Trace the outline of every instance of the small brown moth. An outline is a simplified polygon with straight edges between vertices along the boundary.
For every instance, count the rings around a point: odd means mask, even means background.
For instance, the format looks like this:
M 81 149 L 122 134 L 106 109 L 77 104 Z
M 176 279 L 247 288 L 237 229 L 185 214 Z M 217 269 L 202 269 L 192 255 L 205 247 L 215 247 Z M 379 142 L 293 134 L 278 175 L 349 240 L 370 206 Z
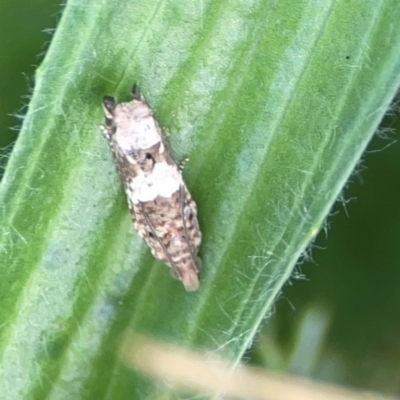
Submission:
M 198 272 L 199 260 L 197 254 L 201 241 L 201 237 L 197 217 L 197 208 L 183 180 L 181 171 L 169 152 L 164 136 L 149 106 L 135 84 L 132 90 L 133 101 L 118 104 L 112 96 L 104 96 L 103 101 L 105 116 L 104 134 L 108 138 L 126 193 L 133 222 L 140 236 L 146 241 L 155 257 L 168 265 L 173 276 L 182 281 L 187 291 L 197 290 L 199 286 Z

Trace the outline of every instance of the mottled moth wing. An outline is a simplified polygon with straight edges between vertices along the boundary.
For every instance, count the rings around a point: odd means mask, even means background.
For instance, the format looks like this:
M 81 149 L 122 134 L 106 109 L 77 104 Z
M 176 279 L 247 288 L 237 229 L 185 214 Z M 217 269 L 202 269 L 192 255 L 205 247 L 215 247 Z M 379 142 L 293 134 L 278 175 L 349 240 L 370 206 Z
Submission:
M 155 257 L 169 266 L 174 277 L 181 280 L 187 290 L 195 290 L 199 287 L 198 272 L 199 260 L 197 255 L 201 240 L 201 234 L 197 218 L 197 208 L 184 182 L 177 164 L 171 156 L 158 123 L 153 116 L 152 111 L 135 85 L 132 91 L 133 98 L 131 102 L 117 104 L 116 99 L 106 95 L 103 99 L 105 115 L 105 126 L 103 130 L 109 140 L 126 192 L 129 206 L 135 226 L 140 236 L 146 241 Z

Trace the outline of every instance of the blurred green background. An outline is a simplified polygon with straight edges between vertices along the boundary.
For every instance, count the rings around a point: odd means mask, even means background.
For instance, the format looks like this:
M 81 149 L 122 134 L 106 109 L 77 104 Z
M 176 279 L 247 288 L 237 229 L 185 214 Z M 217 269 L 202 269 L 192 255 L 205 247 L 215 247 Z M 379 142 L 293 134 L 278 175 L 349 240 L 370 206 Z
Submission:
M 346 385 L 400 394 L 400 183 L 400 145 L 396 142 L 400 128 L 399 112 L 394 105 L 392 115 L 387 116 L 365 155 L 328 219 L 325 232 L 321 232 L 302 263 L 298 267 L 277 301 L 275 309 L 246 357 L 253 362 L 279 370 L 288 371 Z M 33 85 L 35 67 L 39 64 L 52 36 L 44 31 L 54 29 L 60 16 L 60 3 L 53 0 L 3 0 L 0 5 L 0 144 L 3 163 L 17 135 L 21 120 L 12 115 L 23 115 Z

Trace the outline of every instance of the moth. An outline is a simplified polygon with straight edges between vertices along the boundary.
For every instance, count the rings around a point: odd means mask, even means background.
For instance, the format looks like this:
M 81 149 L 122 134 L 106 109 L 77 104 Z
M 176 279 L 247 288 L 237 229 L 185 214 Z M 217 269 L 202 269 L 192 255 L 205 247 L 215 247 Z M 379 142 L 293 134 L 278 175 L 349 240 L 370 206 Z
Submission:
M 172 276 L 180 280 L 189 292 L 199 288 L 199 269 L 200 261 L 197 255 L 201 241 L 201 236 L 197 216 L 197 207 L 182 177 L 182 171 L 171 155 L 163 134 L 150 107 L 146 102 L 136 83 L 131 90 L 133 101 L 118 104 L 115 98 L 108 96 L 103 96 L 103 105 L 105 116 L 105 125 L 102 129 L 108 140 L 125 189 L 130 211 L 136 230 L 149 246 L 153 255 L 171 268 Z

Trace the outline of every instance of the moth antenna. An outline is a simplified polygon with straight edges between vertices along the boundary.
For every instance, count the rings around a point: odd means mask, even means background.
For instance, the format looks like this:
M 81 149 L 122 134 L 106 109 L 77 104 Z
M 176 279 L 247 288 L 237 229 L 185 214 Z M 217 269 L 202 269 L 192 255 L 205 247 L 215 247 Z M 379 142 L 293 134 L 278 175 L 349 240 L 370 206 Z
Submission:
M 134 100 L 138 100 L 139 101 L 143 100 L 143 98 L 141 94 L 139 86 L 135 83 L 134 84 L 132 88 L 131 93 L 133 97 Z
M 116 99 L 111 96 L 104 96 L 103 99 L 103 104 L 104 110 L 107 116 L 109 117 L 113 116 L 115 108 L 116 108 Z

